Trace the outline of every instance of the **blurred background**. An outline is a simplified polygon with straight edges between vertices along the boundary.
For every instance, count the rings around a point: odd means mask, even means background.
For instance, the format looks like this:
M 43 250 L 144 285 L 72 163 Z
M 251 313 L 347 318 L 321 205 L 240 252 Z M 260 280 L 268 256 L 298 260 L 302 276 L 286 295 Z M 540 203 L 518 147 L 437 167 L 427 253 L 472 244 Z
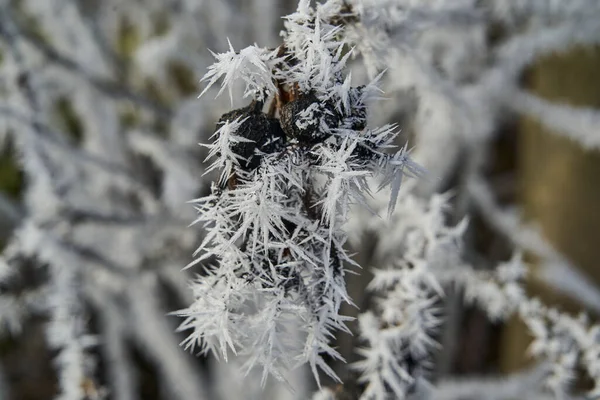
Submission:
M 0 265 L 0 399 L 36 400 L 53 398 L 184 399 L 309 398 L 317 388 L 301 368 L 294 377 L 296 393 L 271 382 L 264 392 L 237 372 L 234 366 L 184 352 L 178 345 L 187 335 L 175 332 L 180 321 L 167 313 L 187 307 L 194 299 L 187 282 L 202 269 L 181 271 L 202 239 L 202 226 L 190 226 L 196 211 L 186 201 L 208 194 L 213 175 L 203 176 L 206 150 L 197 143 L 207 143 L 221 114 L 246 104 L 241 95 L 215 97 L 219 88 L 211 88 L 200 100 L 201 78 L 214 59 L 209 50 L 217 53 L 254 44 L 274 48 L 281 44 L 282 17 L 294 11 L 295 1 L 259 0 L 0 0 L 0 245 L 4 250 Z M 594 321 L 600 311 L 600 177 L 600 6 L 591 1 L 570 1 L 571 7 L 542 1 L 397 1 L 352 2 L 364 23 L 349 33 L 364 36 L 351 67 L 355 84 L 367 83 L 374 70 L 388 69 L 381 84 L 386 99 L 370 106 L 370 126 L 397 122 L 416 159 L 437 178 L 417 183 L 415 191 L 422 198 L 449 191 L 451 207 L 446 216 L 451 225 L 468 216 L 469 224 L 464 243 L 467 260 L 479 269 L 491 268 L 521 249 L 532 268 L 525 284 L 532 295 L 573 314 L 585 310 Z M 436 339 L 442 344 L 431 369 L 431 379 L 512 373 L 534 364 L 526 352 L 531 339 L 520 320 L 493 322 L 480 310 L 463 302 L 460 291 L 448 287 L 443 310 L 445 322 Z M 349 293 L 361 310 L 348 307 L 349 316 L 369 308 L 372 300 L 366 289 L 372 266 L 378 266 L 377 235 L 352 243 L 363 270 L 348 277 Z M 344 364 L 334 365 L 346 385 L 336 389 L 340 398 L 359 398 L 358 374 Z M 347 361 L 358 361 L 355 350 L 361 346 L 356 323 L 349 324 L 355 336 L 341 334 L 337 343 Z M 378 50 L 375 29 L 385 27 L 391 47 Z M 484 185 L 485 191 L 472 189 L 474 182 Z M 582 374 L 579 387 L 590 386 Z

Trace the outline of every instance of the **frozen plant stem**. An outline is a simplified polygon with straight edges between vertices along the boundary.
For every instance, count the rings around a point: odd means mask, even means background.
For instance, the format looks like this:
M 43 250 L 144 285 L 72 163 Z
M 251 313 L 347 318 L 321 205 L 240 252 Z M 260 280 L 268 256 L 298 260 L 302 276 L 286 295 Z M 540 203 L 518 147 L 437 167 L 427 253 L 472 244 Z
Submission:
M 380 174 L 384 184 L 392 187 L 391 211 L 405 170 L 417 175 L 421 170 L 408 159 L 406 148 L 394 149 L 392 143 L 397 134 L 393 125 L 375 129 L 367 129 L 367 100 L 377 92 L 376 80 L 365 86 L 351 86 L 351 76 L 343 72 L 352 50 L 343 39 L 344 24 L 350 13 L 344 3 L 331 1 L 311 9 L 306 1 L 301 1 L 297 11 L 286 18 L 283 45 L 274 50 L 250 46 L 236 53 L 231 46 L 226 53 L 214 54 L 217 61 L 205 76 L 209 87 L 220 79 L 232 98 L 234 81 L 241 79 L 245 82 L 244 97 L 253 98 L 248 106 L 225 113 L 218 122 L 208 156 L 213 162 L 206 172 L 220 170 L 219 182 L 213 183 L 211 195 L 193 201 L 200 215 L 195 222 L 205 225 L 207 233 L 191 265 L 204 263 L 204 272 L 193 285 L 195 302 L 188 308 L 177 313 L 186 318 L 179 329 L 192 330 L 184 345 L 192 350 L 198 345 L 202 353 L 210 350 L 227 360 L 229 353 L 246 356 L 248 369 L 258 365 L 263 368 L 263 386 L 269 374 L 284 381 L 286 372 L 300 364 L 308 363 L 319 385 L 319 369 L 335 380 L 340 380 L 323 358 L 343 359 L 330 343 L 337 330 L 349 332 L 345 324 L 350 318 L 338 314 L 342 302 L 350 303 L 344 280 L 345 266 L 352 262 L 344 247 L 346 236 L 343 228 L 351 203 L 365 203 L 364 196 L 369 193 L 367 178 Z M 302 332 L 300 336 L 289 333 L 298 330 Z M 268 113 L 262 112 L 269 101 Z

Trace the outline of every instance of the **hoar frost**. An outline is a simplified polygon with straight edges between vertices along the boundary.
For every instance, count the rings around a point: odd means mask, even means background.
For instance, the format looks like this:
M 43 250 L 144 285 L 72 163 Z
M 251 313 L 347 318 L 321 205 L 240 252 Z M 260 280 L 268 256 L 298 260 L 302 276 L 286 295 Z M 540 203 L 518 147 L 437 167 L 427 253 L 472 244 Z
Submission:
M 373 82 L 367 86 L 354 87 L 344 69 L 352 50 L 340 39 L 343 26 L 333 18 L 340 10 L 331 10 L 331 6 L 312 9 L 302 2 L 297 12 L 287 18 L 283 44 L 276 50 L 252 48 L 215 55 L 217 61 L 205 76 L 210 86 L 223 77 L 223 88 L 231 87 L 236 78 L 246 82 L 245 94 L 254 96 L 250 105 L 230 112 L 221 117 L 209 148 L 210 170 L 221 170 L 220 180 L 212 185 L 211 194 L 195 201 L 199 216 L 195 222 L 204 226 L 207 232 L 192 264 L 203 263 L 204 271 L 193 286 L 196 300 L 190 307 L 177 313 L 186 318 L 179 329 L 192 331 L 185 343 L 185 348 L 199 347 L 201 352 L 211 351 L 227 360 L 230 353 L 246 356 L 247 367 L 262 366 L 264 383 L 269 374 L 283 381 L 287 370 L 308 362 L 318 383 L 318 369 L 339 380 L 323 357 L 342 358 L 330 343 L 337 330 L 349 332 L 345 324 L 350 318 L 339 314 L 341 303 L 350 303 L 344 280 L 346 266 L 353 263 L 344 247 L 346 236 L 343 228 L 351 203 L 364 203 L 369 190 L 366 179 L 378 174 L 397 192 L 405 167 L 414 172 L 420 171 L 406 155 L 406 148 L 393 150 L 392 142 L 397 134 L 393 125 L 375 129 L 366 129 L 367 101 L 378 90 Z

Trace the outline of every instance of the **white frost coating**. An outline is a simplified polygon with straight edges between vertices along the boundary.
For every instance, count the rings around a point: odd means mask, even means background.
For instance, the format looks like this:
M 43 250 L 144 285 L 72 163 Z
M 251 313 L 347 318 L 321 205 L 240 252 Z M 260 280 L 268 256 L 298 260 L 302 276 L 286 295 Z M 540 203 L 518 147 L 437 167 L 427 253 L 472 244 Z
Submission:
M 299 113 L 295 125 L 300 129 L 306 129 L 312 125 L 316 125 L 320 122 L 316 120 L 314 113 L 318 111 L 318 104 L 314 103 L 304 110 Z
M 19 2 L 1 0 L 0 14 L 0 148 L 13 148 L 26 182 L 20 198 L 0 197 L 0 214 L 8 223 L 1 239 L 8 238 L 0 267 L 0 332 L 26 341 L 29 316 L 47 318 L 48 347 L 56 350 L 56 373 L 62 398 L 109 397 L 125 400 L 140 397 L 135 364 L 128 361 L 132 345 L 145 355 L 168 399 L 222 398 L 307 399 L 311 390 L 308 369 L 293 369 L 300 362 L 331 375 L 352 376 L 322 355 L 350 358 L 333 340 L 334 332 L 345 329 L 346 318 L 338 313 L 342 301 L 362 303 L 361 294 L 350 300 L 339 272 L 327 267 L 332 243 L 346 256 L 343 231 L 348 232 L 360 255 L 367 254 L 364 237 L 377 241 L 373 259 L 362 267 L 376 266 L 373 283 L 374 307 L 360 316 L 365 357 L 360 363 L 368 397 L 434 397 L 484 389 L 490 397 L 518 393 L 525 378 L 526 398 L 547 399 L 544 383 L 566 399 L 574 367 L 585 369 L 597 382 L 600 375 L 597 328 L 583 318 L 572 318 L 523 296 L 519 279 L 527 268 L 517 257 L 503 264 L 483 256 L 482 265 L 470 265 L 461 256 L 473 252 L 464 220 L 476 209 L 493 231 L 509 238 L 516 249 L 536 253 L 543 259 L 538 277 L 594 310 L 600 309 L 599 291 L 541 236 L 494 203 L 486 164 L 499 129 L 516 114 L 526 113 L 590 150 L 598 149 L 598 111 L 546 102 L 518 87 L 521 71 L 544 55 L 600 42 L 600 6 L 596 0 L 358 0 L 300 1 L 295 12 L 280 20 L 280 3 L 272 0 L 174 1 L 152 0 L 26 0 Z M 442 287 L 455 283 L 492 318 L 504 318 L 512 311 L 525 319 L 536 339 L 533 350 L 550 363 L 538 379 L 515 376 L 516 386 L 482 382 L 453 386 L 445 380 L 428 386 L 425 364 L 437 349 L 430 332 L 438 328 Z M 233 99 L 262 98 L 276 119 L 279 106 L 269 104 L 276 95 L 304 93 L 314 94 L 326 107 L 311 106 L 301 112 L 296 128 L 319 128 L 334 136 L 309 149 L 288 136 L 285 151 L 269 155 L 255 175 L 241 173 L 233 145 L 254 145 L 240 136 L 238 120 L 213 128 Z M 219 385 L 206 378 L 178 346 L 168 308 L 187 306 L 194 339 L 232 359 L 226 348 L 235 348 L 244 367 L 263 366 L 249 372 L 256 385 L 247 389 L 235 364 L 208 372 L 219 374 Z M 261 276 L 254 282 L 226 271 L 229 287 L 214 277 L 223 271 L 202 274 L 190 295 L 181 269 L 199 244 L 215 256 L 198 261 L 238 265 Z M 203 226 L 186 227 L 195 211 L 184 202 L 207 195 L 218 173 L 201 162 L 209 154 L 222 174 L 221 182 L 235 187 L 218 206 L 198 202 Z M 369 175 L 354 155 L 371 155 L 391 191 L 369 192 Z M 325 128 L 313 118 L 324 109 L 340 115 L 340 126 Z M 277 275 L 287 283 L 277 287 L 268 279 L 272 270 L 291 271 L 303 267 L 300 276 Z M 392 156 L 383 156 L 394 142 L 410 136 L 416 148 L 402 147 Z M 265 251 L 277 252 L 287 262 L 260 264 Z M 38 283 L 21 289 L 20 282 L 32 266 Z M 321 390 L 316 398 L 339 397 L 344 387 Z M 273 380 L 259 387 L 270 374 L 288 381 L 296 392 Z M 221 128 L 209 150 L 196 146 Z M 103 323 L 96 330 L 89 320 L 97 311 Z M 322 210 L 309 218 L 294 207 Z M 453 198 L 436 193 L 454 183 Z M 378 118 L 362 128 L 367 109 Z M 367 205 L 351 219 L 350 204 Z M 416 183 L 401 180 L 403 173 L 420 176 Z M 246 252 L 232 250 L 247 238 Z M 424 177 L 412 157 L 429 171 Z M 387 98 L 382 103 L 366 102 L 376 96 Z M 284 37 L 276 37 L 281 24 L 285 23 Z M 223 314 L 227 304 L 239 313 Z M 376 83 L 358 90 L 376 76 Z M 226 89 L 231 96 L 214 97 Z M 92 349 L 94 334 L 100 347 Z
M 522 92 L 516 92 L 511 103 L 513 110 L 520 110 L 537 119 L 557 134 L 568 138 L 579 144 L 586 149 L 591 150 L 600 149 L 600 113 L 597 109 L 578 107 L 574 107 L 564 104 L 555 104 L 538 98 L 530 94 Z

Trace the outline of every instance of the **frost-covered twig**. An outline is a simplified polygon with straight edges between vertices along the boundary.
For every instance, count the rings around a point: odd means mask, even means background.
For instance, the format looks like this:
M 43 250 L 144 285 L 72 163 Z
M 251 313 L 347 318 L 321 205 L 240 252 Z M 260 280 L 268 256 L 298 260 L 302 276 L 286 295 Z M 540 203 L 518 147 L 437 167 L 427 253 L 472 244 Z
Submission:
M 171 328 L 162 317 L 163 313 L 160 312 L 153 299 L 154 287 L 153 277 L 142 277 L 141 282 L 134 283 L 130 290 L 130 302 L 133 314 L 137 319 L 132 332 L 150 357 L 154 359 L 159 368 L 160 375 L 164 375 L 169 392 L 178 399 L 187 400 L 200 400 L 206 398 L 206 389 L 203 389 L 202 380 L 198 378 L 198 374 L 189 359 L 185 359 L 185 355 L 179 352 L 175 338 L 170 334 Z
M 576 342 L 578 364 L 595 373 L 588 325 L 525 299 L 517 311 L 509 295 L 520 282 L 500 279 L 499 270 L 471 269 L 459 255 L 463 245 L 470 252 L 471 243 L 459 240 L 465 224 L 453 225 L 481 202 L 458 186 L 459 215 L 447 222 L 447 196 L 431 195 L 452 185 L 455 177 L 481 179 L 499 127 L 516 113 L 527 113 L 595 148 L 596 111 L 548 103 L 518 88 L 519 78 L 525 67 L 545 54 L 598 43 L 598 5 L 592 0 L 522 0 L 510 2 L 499 0 L 356 0 L 300 1 L 297 11 L 285 18 L 283 44 L 277 42 L 275 16 L 282 5 L 272 0 L 172 1 L 136 1 L 3 0 L 0 31 L 0 148 L 9 143 L 16 148 L 18 168 L 25 173 L 19 208 L 3 207 L 17 225 L 3 254 L 12 271 L 0 281 L 0 316 L 10 319 L 10 327 L 27 329 L 29 315 L 73 315 L 48 324 L 74 338 L 53 343 L 61 353 L 79 355 L 57 369 L 57 376 L 84 376 L 86 394 L 134 397 L 146 388 L 135 383 L 137 365 L 128 361 L 131 344 L 138 346 L 167 396 L 184 398 L 197 396 L 282 398 L 278 382 L 240 392 L 206 378 L 174 344 L 176 335 L 163 312 L 169 304 L 193 304 L 182 312 L 192 333 L 188 342 L 211 348 L 232 363 L 218 368 L 209 361 L 206 367 L 225 384 L 244 375 L 231 370 L 239 364 L 264 367 L 250 373 L 264 382 L 269 374 L 286 380 L 286 372 L 300 363 L 333 375 L 332 358 L 347 357 L 335 344 L 335 335 L 350 327 L 338 307 L 345 302 L 367 303 L 346 293 L 345 270 L 351 262 L 345 243 L 347 231 L 359 252 L 365 244 L 353 236 L 374 232 L 376 278 L 371 287 L 375 305 L 360 318 L 366 358 L 361 364 L 366 396 L 425 396 L 438 390 L 425 383 L 442 305 L 441 285 L 456 282 L 492 316 L 505 316 L 509 309 L 533 321 L 548 323 L 546 332 L 536 328 L 538 351 L 554 364 L 556 376 L 564 378 L 573 366 L 573 357 L 560 358 L 555 350 Z M 526 234 L 515 218 L 512 225 L 490 224 L 496 232 L 514 237 L 515 246 L 543 254 L 542 276 L 596 310 L 600 302 L 597 291 L 541 238 Z M 202 249 L 189 269 L 200 273 L 190 295 L 179 270 L 199 242 Z M 421 176 L 422 170 L 410 162 L 409 153 L 431 173 L 414 186 L 402 182 L 403 172 Z M 416 149 L 390 147 L 398 141 L 397 121 L 405 132 L 414 133 Z M 358 225 L 351 223 L 348 205 L 358 203 L 370 206 Z M 208 151 L 215 168 L 200 165 L 205 150 L 195 145 L 217 131 Z M 371 193 L 367 182 L 375 171 L 391 192 Z M 34 289 L 13 290 L 19 279 L 32 279 L 21 266 L 34 267 Z M 195 227 L 183 228 L 194 212 L 183 203 L 194 197 L 201 214 Z M 214 121 L 234 102 L 246 96 L 251 104 L 225 114 L 214 130 Z M 303 398 L 311 388 L 301 371 L 297 391 L 286 396 Z M 92 353 L 107 371 L 77 366 Z M 99 353 L 81 346 L 88 334 L 98 335 Z M 509 220 L 501 209 L 484 207 L 487 219 Z M 194 75 L 214 62 L 206 48 L 214 50 L 217 59 L 202 83 Z M 62 285 L 54 274 L 65 269 L 75 284 Z M 42 307 L 58 295 L 60 308 Z M 89 322 L 89 305 L 99 318 L 97 325 Z M 371 105 L 380 93 L 388 100 Z M 64 387 L 76 393 L 74 380 Z M 232 94 L 214 98 L 222 89 Z M 390 225 L 383 216 L 393 211 Z M 234 366 L 232 347 L 239 355 Z
M 558 290 L 565 293 L 596 312 L 600 312 L 600 291 L 591 283 L 589 279 L 546 241 L 539 232 L 531 227 L 523 226 L 515 213 L 502 210 L 495 204 L 492 193 L 486 184 L 480 180 L 475 179 L 469 182 L 467 189 L 473 201 L 474 206 L 478 208 L 487 221 L 500 233 L 513 242 L 515 246 L 525 251 L 529 251 L 543 259 L 535 276 L 541 279 Z
M 584 315 L 575 318 L 543 304 L 539 299 L 527 296 L 520 282 L 525 274 L 526 270 L 518 254 L 508 262 L 502 263 L 491 273 L 474 271 L 464 267 L 458 270 L 444 274 L 448 280 L 457 284 L 464 288 L 466 300 L 482 307 L 491 318 L 504 319 L 513 314 L 518 315 L 528 328 L 533 340 L 529 350 L 533 356 L 540 357 L 548 361 L 549 374 L 544 381 L 546 386 L 558 397 L 568 394 L 576 373 L 576 368 L 581 367 L 593 381 L 595 386 L 589 394 L 592 398 L 600 394 L 600 325 L 592 325 Z
M 382 299 L 377 301 L 376 313 L 367 313 L 360 317 L 361 331 L 369 346 L 360 352 L 366 359 L 356 364 L 363 372 L 363 378 L 367 384 L 363 398 L 386 398 L 390 393 L 401 397 L 410 394 L 422 372 L 414 372 L 425 363 L 413 354 L 412 348 L 420 343 L 424 344 L 417 353 L 426 356 L 436 348 L 430 336 L 438 322 L 435 316 L 435 303 L 410 295 L 414 293 L 441 293 L 441 285 L 454 284 L 463 291 L 465 300 L 481 307 L 490 318 L 503 320 L 515 313 L 525 322 L 534 338 L 531 348 L 532 354 L 548 361 L 549 373 L 543 381 L 556 397 L 567 394 L 577 366 L 582 367 L 597 384 L 600 379 L 597 360 L 600 349 L 599 326 L 590 324 L 584 317 L 575 318 L 544 305 L 538 299 L 527 297 L 522 285 L 526 269 L 518 254 L 509 261 L 498 265 L 493 271 L 472 269 L 462 259 L 459 245 L 464 227 L 450 228 L 446 226 L 444 210 L 445 199 L 441 198 L 438 206 L 434 207 L 406 191 L 401 194 L 400 207 L 390 224 L 380 221 L 365 228 L 387 233 L 379 238 L 380 263 L 397 257 L 401 260 L 396 266 L 377 272 L 372 283 Z M 385 246 L 389 236 L 401 238 L 402 246 Z M 419 254 L 423 250 L 425 257 L 417 260 L 410 254 Z M 597 387 L 589 395 L 596 396 Z M 394 235 L 390 235 L 390 226 L 394 231 Z
M 503 400 L 513 398 L 525 398 L 533 400 L 553 399 L 552 395 L 542 392 L 540 388 L 547 373 L 548 366 L 543 364 L 530 370 L 520 371 L 509 376 L 491 377 L 478 376 L 470 378 L 446 378 L 439 382 L 433 387 L 428 397 L 432 400 L 456 400 L 468 397 L 490 400 Z M 583 400 L 583 398 L 567 396 L 565 399 L 570 399 L 574 400 L 578 399 Z
M 227 360 L 230 353 L 248 355 L 248 368 L 258 365 L 263 368 L 263 385 L 269 373 L 282 381 L 285 372 L 295 364 L 309 364 L 319 384 L 319 368 L 335 380 L 340 380 L 324 358 L 343 359 L 330 342 L 336 331 L 348 331 L 345 322 L 349 319 L 338 313 L 342 302 L 350 303 L 344 283 L 345 265 L 352 262 L 343 245 L 346 240 L 343 228 L 351 202 L 364 204 L 367 192 L 366 176 L 382 174 L 384 186 L 392 186 L 389 209 L 393 210 L 403 174 L 417 175 L 423 172 L 410 160 L 405 147 L 388 154 L 396 134 L 392 125 L 377 129 L 366 129 L 367 100 L 375 85 L 352 87 L 350 75 L 344 75 L 344 69 L 351 53 L 340 39 L 343 26 L 334 20 L 342 13 L 342 3 L 334 1 L 311 7 L 307 1 L 301 1 L 296 12 L 287 17 L 283 45 L 273 51 L 253 47 L 215 55 L 217 61 L 205 76 L 211 85 L 223 77 L 223 88 L 231 89 L 236 77 L 245 82 L 244 96 L 254 96 L 250 105 L 222 115 L 207 157 L 215 160 L 207 171 L 220 170 L 219 181 L 213 184 L 211 195 L 195 201 L 200 215 L 195 222 L 206 225 L 207 234 L 192 265 L 214 259 L 194 285 L 196 302 L 178 314 L 186 318 L 180 329 L 193 331 L 185 342 L 187 348 L 199 347 L 202 352 L 212 351 Z M 304 336 L 298 343 L 290 342 L 290 329 L 300 329 Z M 267 98 L 273 103 L 268 115 L 262 111 Z
M 570 139 L 581 145 L 585 149 L 591 150 L 600 148 L 600 111 L 594 108 L 574 107 L 563 104 L 554 104 L 540 99 L 527 93 L 522 92 L 518 92 L 513 95 L 512 105 L 514 109 L 527 114 L 535 118 L 548 127 L 554 132 Z
M 460 240 L 466 226 L 464 222 L 454 227 L 449 227 L 445 224 L 446 196 L 435 196 L 428 202 L 411 195 L 408 188 L 400 194 L 399 207 L 389 221 L 376 219 L 366 228 L 367 232 L 393 230 L 385 235 L 378 237 L 377 260 L 386 267 L 375 270 L 375 275 L 369 286 L 378 298 L 375 303 L 374 312 L 367 312 L 359 317 L 361 333 L 369 346 L 359 351 L 365 359 L 355 364 L 362 373 L 361 380 L 367 384 L 362 399 L 383 399 L 393 394 L 396 398 L 405 398 L 426 375 L 426 370 L 432 353 L 438 346 L 433 338 L 441 322 L 439 305 L 443 292 L 438 272 L 458 267 L 460 263 Z M 374 210 L 380 210 L 382 196 L 378 196 L 380 206 Z
M 117 306 L 111 302 L 107 302 L 104 298 L 106 294 L 96 288 L 87 288 L 87 297 L 91 302 L 102 326 L 102 339 L 99 340 L 99 345 L 104 355 L 104 360 L 109 366 L 107 370 L 110 376 L 110 387 L 109 392 L 112 398 L 116 400 L 133 400 L 136 398 L 135 373 L 131 360 L 127 353 L 125 340 L 126 334 L 126 324 L 122 313 Z

